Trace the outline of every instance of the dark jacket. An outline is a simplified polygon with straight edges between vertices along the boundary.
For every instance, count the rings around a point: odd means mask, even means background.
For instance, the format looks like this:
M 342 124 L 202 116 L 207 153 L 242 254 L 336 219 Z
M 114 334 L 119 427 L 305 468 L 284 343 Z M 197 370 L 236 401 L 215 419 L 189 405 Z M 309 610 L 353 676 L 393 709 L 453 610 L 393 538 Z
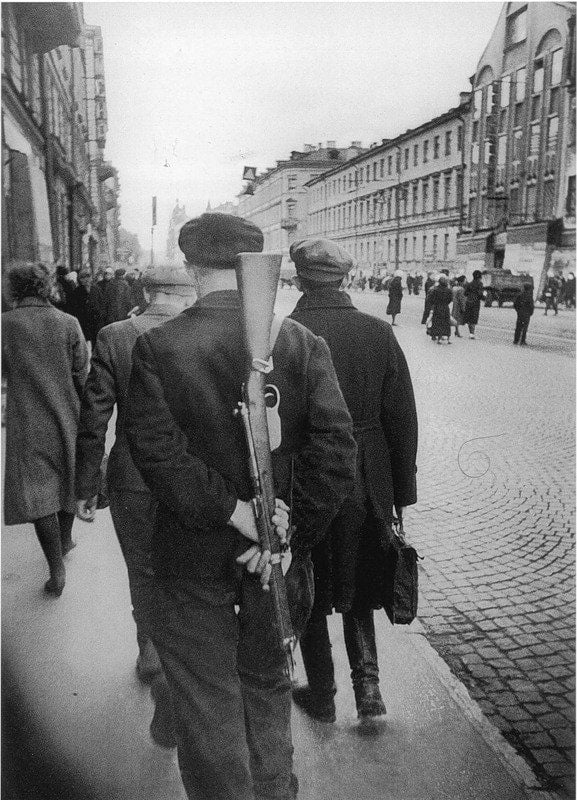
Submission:
M 405 357 L 388 323 L 357 310 L 347 294 L 331 289 L 324 289 L 302 296 L 291 317 L 309 328 L 328 343 L 342 392 L 353 420 L 355 437 L 358 447 L 355 492 L 342 507 L 332 525 L 330 536 L 314 550 L 316 605 L 329 614 L 332 606 L 338 611 L 348 611 L 352 604 L 376 607 L 382 606 L 384 552 L 379 541 L 383 523 L 391 522 L 394 504 L 404 506 L 416 503 L 417 416 L 411 380 Z M 370 570 L 358 581 L 354 575 L 359 563 Z
M 104 454 L 108 423 L 116 404 L 117 412 L 115 438 L 108 462 L 107 477 L 109 489 L 149 493 L 148 489 L 131 458 L 124 428 L 125 401 L 132 363 L 132 351 L 139 336 L 151 328 L 161 324 L 174 315 L 173 310 L 165 306 L 152 304 L 142 315 L 106 326 L 100 331 L 92 357 L 90 372 L 86 383 L 82 400 L 76 450 L 76 472 L 75 489 L 77 499 L 86 499 L 95 496 L 99 490 L 101 460 Z
M 403 294 L 402 281 L 401 277 L 394 277 L 391 281 L 388 288 L 389 300 L 386 312 L 389 315 L 398 315 L 401 311 L 401 303 Z
M 465 284 L 464 292 L 465 298 L 465 305 L 464 320 L 465 324 L 477 324 L 479 319 L 480 307 L 484 294 L 484 287 L 481 279 L 475 279 Z
M 103 309 L 103 325 L 107 325 L 117 321 L 125 320 L 133 307 L 130 292 L 130 288 L 127 282 L 124 278 L 115 277 L 108 281 L 103 282 L 102 289 L 104 298 Z
M 427 301 L 428 313 L 432 312 L 431 326 L 428 331 L 431 336 L 436 338 L 441 337 L 449 337 L 451 333 L 450 318 L 450 311 L 449 307 L 453 297 L 452 290 L 447 286 L 443 286 L 439 285 L 432 288 L 427 295 Z
M 247 449 L 241 422 L 232 415 L 240 398 L 247 356 L 243 341 L 239 294 L 235 291 L 212 292 L 176 318 L 140 337 L 133 351 L 133 366 L 127 398 L 125 429 L 134 462 L 159 503 L 153 547 L 155 569 L 159 576 L 188 578 L 204 585 L 227 580 L 240 544 L 246 550 L 246 540 L 227 524 L 238 500 L 252 498 Z M 356 447 L 352 435 L 352 426 L 325 343 L 289 319 L 283 322 L 273 352 L 274 368 L 266 380 L 280 391 L 281 446 L 272 453 L 276 493 L 291 505 L 296 529 L 292 543 L 295 556 L 310 549 L 325 533 L 343 497 L 351 492 L 354 479 Z
M 532 291 L 522 291 L 515 299 L 513 304 L 518 316 L 528 318 L 534 314 L 534 304 Z
M 83 333 L 86 340 L 94 343 L 99 330 L 102 325 L 103 315 L 103 303 L 104 299 L 101 289 L 95 285 L 91 287 L 89 293 L 82 285 L 78 285 L 70 295 L 67 302 L 67 312 L 78 319 Z

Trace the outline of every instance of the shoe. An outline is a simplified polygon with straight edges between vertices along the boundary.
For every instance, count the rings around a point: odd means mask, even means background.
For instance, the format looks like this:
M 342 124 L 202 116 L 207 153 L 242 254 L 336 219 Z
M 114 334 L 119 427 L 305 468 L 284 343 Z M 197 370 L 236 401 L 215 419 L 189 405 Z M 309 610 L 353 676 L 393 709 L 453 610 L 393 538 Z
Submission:
M 67 541 L 66 541 L 61 544 L 62 551 L 62 555 L 64 556 L 68 554 L 76 545 L 77 543 L 71 539 Z
M 462 338 L 460 333 L 456 332 L 455 333 L 455 337 L 458 338 Z
M 151 687 L 151 695 L 155 703 L 155 711 L 149 729 L 151 737 L 157 745 L 166 749 L 171 749 L 176 747 L 177 743 L 174 731 L 174 727 L 172 705 L 172 701 L 169 688 L 165 678 L 162 676 L 155 679 Z
M 147 684 L 151 683 L 155 677 L 162 673 L 162 666 L 159 657 L 153 644 L 149 639 L 146 639 L 140 648 L 136 663 L 136 670 L 138 677 L 142 683 Z
M 382 698 L 378 684 L 372 683 L 366 683 L 354 688 L 356 705 L 359 718 L 381 716 L 386 715 L 386 708 Z
M 469 334 L 469 339 L 473 339 L 474 340 L 476 338 L 474 334 Z
M 312 692 L 308 686 L 294 688 L 292 692 L 292 696 L 294 703 L 309 716 L 318 721 L 324 723 L 334 723 L 336 720 L 336 710 L 333 698 L 327 699 L 320 698 Z
M 63 591 L 65 584 L 65 577 L 58 577 L 54 576 L 47 581 L 44 586 L 44 591 L 56 597 L 60 597 Z

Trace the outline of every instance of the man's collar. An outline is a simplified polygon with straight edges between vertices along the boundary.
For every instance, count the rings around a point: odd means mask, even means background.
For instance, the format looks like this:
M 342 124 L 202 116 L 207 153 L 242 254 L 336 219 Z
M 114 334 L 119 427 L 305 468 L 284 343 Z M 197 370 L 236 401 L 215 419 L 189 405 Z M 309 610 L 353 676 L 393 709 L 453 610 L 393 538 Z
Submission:
M 41 306 L 39 307 L 51 306 L 50 300 L 37 297 L 26 297 L 16 303 L 18 307 Z
M 307 310 L 317 308 L 344 308 L 353 309 L 355 308 L 349 295 L 342 291 L 332 288 L 318 289 L 303 295 L 296 304 L 295 311 Z
M 218 290 L 210 293 L 204 296 L 199 298 L 192 308 L 240 308 L 241 304 L 240 293 L 236 290 Z

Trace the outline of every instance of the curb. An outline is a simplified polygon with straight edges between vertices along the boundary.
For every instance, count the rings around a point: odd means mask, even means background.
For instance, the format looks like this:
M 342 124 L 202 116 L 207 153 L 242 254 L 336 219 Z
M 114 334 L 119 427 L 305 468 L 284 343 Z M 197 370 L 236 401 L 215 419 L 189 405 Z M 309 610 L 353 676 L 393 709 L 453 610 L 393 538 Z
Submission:
M 476 701 L 472 699 L 465 686 L 451 671 L 446 663 L 427 640 L 425 629 L 417 618 L 411 625 L 411 629 L 406 632 L 412 646 L 425 661 L 477 732 L 496 755 L 505 768 L 521 782 L 531 800 L 563 800 L 557 793 L 544 789 L 539 780 L 529 765 L 514 749 L 495 726 L 487 718 Z

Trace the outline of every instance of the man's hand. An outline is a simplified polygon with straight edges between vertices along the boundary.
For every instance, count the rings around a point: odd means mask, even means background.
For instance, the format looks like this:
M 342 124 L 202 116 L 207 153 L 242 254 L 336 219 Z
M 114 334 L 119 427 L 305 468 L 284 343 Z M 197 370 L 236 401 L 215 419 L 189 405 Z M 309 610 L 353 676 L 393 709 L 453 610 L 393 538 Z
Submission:
M 90 522 L 94 521 L 98 496 L 96 495 L 87 499 L 77 500 L 76 507 L 76 514 L 78 518 L 86 522 Z
M 270 559 L 271 554 L 268 550 L 263 552 L 258 544 L 258 533 L 251 502 L 239 500 L 228 523 L 234 527 L 244 536 L 254 543 L 250 548 L 237 558 L 237 563 L 244 565 L 249 573 L 259 575 L 263 590 L 268 592 L 271 570 Z M 271 520 L 281 544 L 286 544 L 289 525 L 289 507 L 279 498 L 275 499 L 275 511 Z

